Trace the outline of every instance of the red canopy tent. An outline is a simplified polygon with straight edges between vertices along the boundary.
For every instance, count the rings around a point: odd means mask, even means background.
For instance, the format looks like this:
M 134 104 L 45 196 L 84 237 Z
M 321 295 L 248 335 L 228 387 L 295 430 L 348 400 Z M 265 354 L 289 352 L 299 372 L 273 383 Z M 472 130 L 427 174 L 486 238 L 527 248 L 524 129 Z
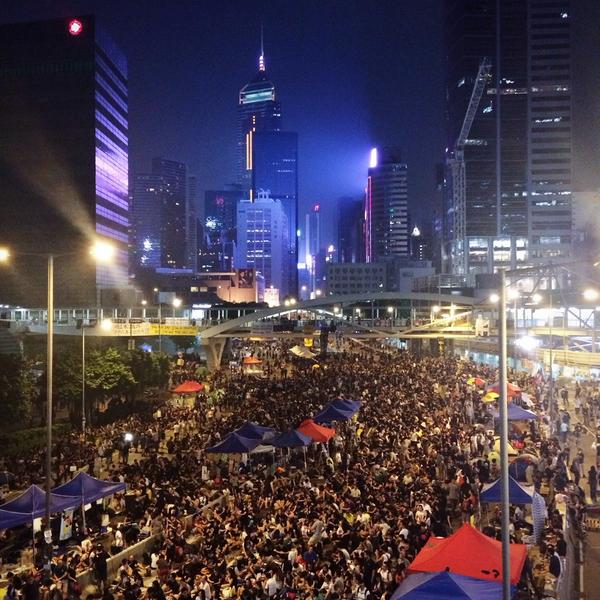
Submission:
M 244 357 L 242 363 L 245 365 L 250 365 L 261 364 L 262 362 L 261 360 L 253 356 L 246 356 L 248 357 Z
M 335 429 L 322 426 L 317 424 L 311 419 L 305 419 L 297 429 L 297 431 L 309 437 L 317 442 L 325 442 L 332 438 L 335 434 Z
M 495 581 L 502 581 L 502 546 L 500 542 L 485 535 L 470 525 L 464 524 L 459 530 L 447 538 L 431 538 L 419 553 L 409 567 L 409 572 L 440 572 L 445 571 L 474 578 Z M 527 551 L 526 546 L 521 544 L 510 544 L 510 578 L 513 585 L 518 583 L 525 562 Z
M 508 397 L 511 398 L 520 395 L 522 391 L 516 384 L 507 383 L 507 389 Z M 499 383 L 497 382 L 488 387 L 486 391 L 489 392 L 491 391 L 500 394 L 499 387 Z
M 172 392 L 181 394 L 190 393 L 194 393 L 198 392 L 202 390 L 204 386 L 200 383 L 195 381 L 187 380 L 189 381 L 185 381 L 175 388 Z

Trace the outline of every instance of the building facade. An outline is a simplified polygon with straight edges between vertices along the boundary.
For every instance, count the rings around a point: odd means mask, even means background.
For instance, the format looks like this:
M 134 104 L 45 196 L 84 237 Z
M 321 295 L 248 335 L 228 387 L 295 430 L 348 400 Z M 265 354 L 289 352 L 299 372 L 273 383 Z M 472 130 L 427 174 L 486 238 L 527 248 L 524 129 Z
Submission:
M 286 250 L 289 245 L 286 214 L 281 202 L 269 197 L 268 193 L 261 191 L 253 201 L 245 200 L 238 203 L 237 214 L 237 242 L 235 252 L 235 266 L 239 269 L 254 269 L 263 277 L 266 288 L 272 286 L 280 291 L 284 289 L 289 276 L 286 270 L 288 264 Z
M 237 185 L 225 190 L 209 190 L 205 191 L 204 208 L 204 219 L 202 225 L 202 233 L 199 245 L 199 251 L 203 258 L 201 271 L 228 271 L 232 269 L 236 239 L 237 213 L 237 203 L 245 197 L 241 186 Z
M 461 275 L 491 273 L 500 268 L 516 268 L 539 264 L 549 260 L 567 261 L 572 253 L 572 136 L 571 0 L 479 1 L 447 0 L 445 17 L 447 72 L 448 155 L 445 188 L 443 266 L 445 272 Z M 486 60 L 490 67 L 483 79 L 478 76 Z M 453 168 L 460 156 L 462 172 Z
M 55 297 L 58 305 L 94 305 L 103 300 L 104 290 L 125 290 L 128 284 L 128 255 L 130 210 L 128 192 L 128 100 L 127 63 L 124 55 L 91 15 L 78 18 L 0 25 L 0 188 L 2 192 L 2 217 L 0 221 L 0 243 L 10 248 L 12 254 L 10 268 L 0 270 L 0 302 L 29 306 L 44 305 L 46 301 L 46 263 L 40 256 L 25 256 L 19 253 L 55 254 Z M 89 248 L 100 237 L 115 245 L 116 252 L 112 265 L 96 265 L 89 258 Z M 118 294 L 111 293 L 112 300 L 118 301 Z
M 407 182 L 407 165 L 402 163 L 399 148 L 384 148 L 378 158 L 376 152 L 371 155 L 377 160 L 372 160 L 368 173 L 366 192 L 365 219 L 365 253 L 367 262 L 376 262 L 387 257 L 409 257 L 409 239 L 408 201 Z
M 258 72 L 255 77 L 240 90 L 238 105 L 237 165 L 237 181 L 243 188 L 246 195 L 250 194 L 252 186 L 253 154 L 253 139 L 256 132 L 263 131 L 277 131 L 281 129 L 281 109 L 276 97 L 274 83 L 267 77 L 264 53 L 261 47 Z
M 337 222 L 338 226 L 337 233 L 337 239 L 338 261 L 344 263 L 365 262 L 365 200 L 362 198 L 357 199 L 351 198 L 342 198 L 338 201 Z
M 134 179 L 133 208 L 133 223 L 132 232 L 134 240 L 134 268 L 186 268 L 191 259 L 189 252 L 190 240 L 196 236 L 196 232 L 189 229 L 193 222 L 188 205 L 190 191 L 186 164 L 158 157 L 153 159 L 151 173 L 136 175 Z
M 268 191 L 271 198 L 280 202 L 286 214 L 288 247 L 286 251 L 286 271 L 288 278 L 281 291 L 285 294 L 295 294 L 297 289 L 298 237 L 297 233 L 298 225 L 298 137 L 296 133 L 284 131 L 257 131 L 253 139 L 252 197 L 256 197 L 261 190 Z

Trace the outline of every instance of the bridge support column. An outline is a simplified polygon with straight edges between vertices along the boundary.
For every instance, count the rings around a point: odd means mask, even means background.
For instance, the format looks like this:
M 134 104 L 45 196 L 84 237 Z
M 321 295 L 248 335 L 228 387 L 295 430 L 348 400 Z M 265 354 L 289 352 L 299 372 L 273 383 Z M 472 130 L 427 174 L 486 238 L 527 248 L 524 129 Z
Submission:
M 211 338 L 205 339 L 201 338 L 201 346 L 206 349 L 207 359 L 207 366 L 210 372 L 217 369 L 221 366 L 221 362 L 224 350 L 227 342 L 227 338 Z

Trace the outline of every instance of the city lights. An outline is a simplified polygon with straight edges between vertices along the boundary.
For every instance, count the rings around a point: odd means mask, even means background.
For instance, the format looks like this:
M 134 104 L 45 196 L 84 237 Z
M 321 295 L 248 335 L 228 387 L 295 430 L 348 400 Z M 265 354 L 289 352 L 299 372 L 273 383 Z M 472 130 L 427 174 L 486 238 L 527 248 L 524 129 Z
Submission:
M 69 22 L 68 27 L 68 32 L 73 36 L 77 36 L 81 34 L 83 30 L 83 24 L 77 19 L 73 19 Z
M 113 258 L 115 254 L 115 247 L 111 244 L 105 241 L 99 240 L 94 245 L 90 252 L 91 254 L 97 262 L 104 263 L 110 262 Z
M 373 147 L 370 152 L 370 156 L 369 167 L 372 168 L 376 168 L 378 164 L 378 151 L 376 147 Z
M 600 294 L 597 289 L 589 288 L 583 291 L 583 296 L 586 301 L 597 301 L 600 296 Z
M 494 304 L 499 302 L 500 298 L 500 296 L 496 293 L 492 293 L 489 298 L 489 301 Z
M 534 337 L 528 335 L 519 338 L 515 341 L 515 345 L 525 351 L 530 352 L 534 350 L 540 346 L 540 340 Z
M 6 248 L 0 248 L 0 262 L 7 262 L 10 257 L 10 253 L 8 249 Z
M 100 325 L 102 330 L 104 331 L 108 331 L 112 330 L 113 324 L 111 319 L 110 318 L 106 318 L 102 320 Z
M 182 300 L 179 298 L 177 297 L 173 299 L 172 303 L 174 308 L 178 308 L 181 307 L 182 303 Z

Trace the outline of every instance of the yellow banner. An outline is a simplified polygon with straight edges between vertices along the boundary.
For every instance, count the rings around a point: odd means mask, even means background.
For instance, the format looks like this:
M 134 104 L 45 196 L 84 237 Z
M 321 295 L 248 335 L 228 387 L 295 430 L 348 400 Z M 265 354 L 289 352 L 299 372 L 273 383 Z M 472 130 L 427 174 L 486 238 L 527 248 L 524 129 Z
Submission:
M 168 325 L 150 324 L 150 335 L 183 336 L 196 336 L 198 332 L 198 328 L 194 326 L 172 325 Z
M 313 338 L 304 338 L 304 346 L 308 348 L 311 348 L 313 345 Z

